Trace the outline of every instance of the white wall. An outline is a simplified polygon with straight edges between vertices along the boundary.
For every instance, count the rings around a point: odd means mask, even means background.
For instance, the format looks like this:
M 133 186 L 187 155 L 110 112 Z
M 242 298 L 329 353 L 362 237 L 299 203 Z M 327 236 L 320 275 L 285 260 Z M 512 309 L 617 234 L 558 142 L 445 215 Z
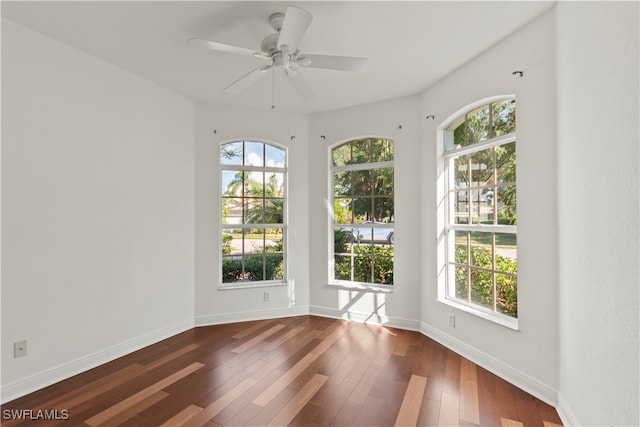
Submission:
M 421 116 L 435 115 L 435 120 L 422 120 L 422 170 L 419 176 L 422 184 L 422 258 L 424 267 L 422 271 L 423 293 L 421 311 L 422 331 L 551 404 L 555 403 L 558 371 L 558 319 L 557 236 L 555 102 L 554 79 L 555 70 L 553 13 L 549 12 L 508 37 L 436 84 L 422 95 Z M 518 312 L 519 331 L 515 331 L 438 302 L 436 257 L 438 197 L 437 184 L 444 165 L 437 155 L 437 128 L 461 108 L 488 97 L 515 94 L 517 102 L 517 167 L 518 223 Z M 449 313 L 456 316 L 456 327 L 449 327 Z M 524 77 L 513 76 L 512 71 L 523 71 Z
M 196 228 L 195 289 L 196 325 L 216 324 L 236 321 L 304 314 L 308 313 L 309 297 L 309 268 L 308 187 L 307 116 L 303 114 L 291 114 L 278 111 L 256 110 L 223 106 L 199 105 L 197 109 L 196 132 L 196 178 L 195 187 L 196 201 L 195 224 Z M 287 146 L 288 164 L 288 285 L 282 286 L 218 290 L 221 276 L 219 259 L 220 249 L 219 226 L 220 222 L 219 193 L 220 182 L 219 161 L 219 147 L 221 142 L 252 138 Z M 270 292 L 270 301 L 264 302 L 263 292 Z
M 560 412 L 574 425 L 640 425 L 639 318 L 639 220 L 639 74 L 639 8 L 637 2 L 560 2 L 557 7 L 558 127 L 559 172 L 558 177 L 560 274 L 561 288 L 560 335 Z
M 379 103 L 313 115 L 310 119 L 309 134 L 309 172 L 310 180 L 309 193 L 313 195 L 309 202 L 310 226 L 313 238 L 309 243 L 310 258 L 311 312 L 317 314 L 392 325 L 418 330 L 420 288 L 419 266 L 422 261 L 419 256 L 420 245 L 417 232 L 420 222 L 417 198 L 421 196 L 416 181 L 421 165 L 417 154 L 420 143 L 418 118 L 419 110 L 418 97 L 408 97 Z M 395 166 L 394 287 L 393 292 L 372 292 L 344 289 L 328 285 L 329 234 L 329 147 L 337 143 L 366 136 L 378 136 L 392 139 L 395 144 Z
M 194 103 L 102 61 L 4 19 L 2 25 L 2 394 L 5 401 L 188 328 L 193 324 L 194 229 L 193 152 L 195 108 Z M 14 360 L 13 342 L 28 340 L 28 355 Z

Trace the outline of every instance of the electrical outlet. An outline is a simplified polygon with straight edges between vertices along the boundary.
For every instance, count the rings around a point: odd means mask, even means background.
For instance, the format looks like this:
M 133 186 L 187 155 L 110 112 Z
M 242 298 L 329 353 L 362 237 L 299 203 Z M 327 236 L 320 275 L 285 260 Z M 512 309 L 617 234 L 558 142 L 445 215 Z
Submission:
M 449 326 L 455 328 L 456 326 L 456 319 L 454 314 L 449 314 Z
M 17 342 L 14 343 L 14 358 L 17 358 L 22 357 L 27 355 L 27 342 L 28 341 L 24 340 L 23 341 Z
M 269 302 L 270 300 L 270 296 L 269 292 L 264 292 L 263 299 L 264 302 Z

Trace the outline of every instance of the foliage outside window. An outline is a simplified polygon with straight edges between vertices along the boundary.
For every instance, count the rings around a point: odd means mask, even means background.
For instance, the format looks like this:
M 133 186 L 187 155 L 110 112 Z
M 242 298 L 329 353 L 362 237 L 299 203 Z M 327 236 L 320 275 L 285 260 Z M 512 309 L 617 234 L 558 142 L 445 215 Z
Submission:
M 238 141 L 223 144 L 220 148 L 221 190 L 221 233 L 222 275 L 221 280 L 223 284 L 243 284 L 277 282 L 283 282 L 286 276 L 285 269 L 286 223 L 285 219 L 286 169 L 286 151 L 268 143 L 252 141 Z
M 515 99 L 511 98 L 487 104 L 472 110 L 454 120 L 445 130 L 446 195 L 447 219 L 447 274 L 446 297 L 450 299 L 498 317 L 517 318 L 517 235 Z
M 394 171 L 393 167 L 394 151 L 393 141 L 376 138 L 365 138 L 344 143 L 331 149 L 331 187 L 333 191 L 333 267 L 331 273 L 331 282 L 340 284 L 393 285 L 394 249 Z

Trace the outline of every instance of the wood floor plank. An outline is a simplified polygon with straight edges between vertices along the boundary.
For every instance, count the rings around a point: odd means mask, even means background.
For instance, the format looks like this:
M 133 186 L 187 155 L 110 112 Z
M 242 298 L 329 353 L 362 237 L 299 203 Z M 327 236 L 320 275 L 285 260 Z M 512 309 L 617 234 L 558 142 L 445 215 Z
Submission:
M 265 351 L 270 351 L 292 338 L 300 334 L 305 328 L 304 326 L 298 326 L 288 331 L 284 334 L 280 336 L 272 341 L 268 342 L 262 342 L 262 349 L 267 350 Z
M 321 374 L 317 374 L 302 388 L 295 395 L 267 425 L 276 427 L 288 425 L 295 417 L 298 413 L 308 402 L 326 381 L 327 377 Z
M 169 419 L 160 425 L 159 427 L 179 427 L 185 425 L 187 421 L 195 417 L 199 413 L 204 409 L 200 407 L 192 404 L 191 404 L 185 408 Z
M 278 324 L 274 326 L 256 336 L 233 349 L 231 351 L 235 353 L 240 353 L 244 352 L 248 349 L 264 341 L 265 339 L 281 330 L 286 326 L 282 324 Z
M 200 426 L 205 424 L 208 422 L 217 414 L 230 404 L 254 385 L 257 382 L 249 377 L 228 392 L 213 402 L 201 411 L 196 414 L 191 418 L 185 421 L 182 425 L 187 426 Z
M 115 427 L 124 423 L 128 420 L 136 416 L 143 410 L 169 397 L 169 394 L 163 391 L 159 391 L 154 393 L 123 411 L 114 416 L 110 417 L 107 421 L 101 424 L 102 427 Z
M 330 426 L 375 426 L 408 425 L 431 426 L 454 425 L 463 427 L 494 426 L 561 427 L 562 423 L 555 409 L 417 332 L 313 316 L 285 318 L 194 328 L 49 387 L 2 405 L 1 412 L 24 409 L 69 409 L 70 420 L 47 420 L 37 423 L 41 427 L 92 426 L 152 427 L 157 426 L 264 426 L 270 424 L 311 427 Z M 32 421 L 3 419 L 2 427 L 31 427 Z
M 524 424 L 521 422 L 510 419 L 505 418 L 501 418 L 501 427 L 524 427 Z
M 126 399 L 94 416 L 86 420 L 85 423 L 91 426 L 95 426 L 100 425 L 106 422 L 111 418 L 141 401 L 153 394 L 161 390 L 167 386 L 183 378 L 201 368 L 203 364 L 196 362 L 187 367 L 143 390 Z
M 479 426 L 480 423 L 478 384 L 476 369 L 476 365 L 463 357 L 460 362 L 460 387 L 459 391 L 460 411 L 459 419 Z
M 445 391 L 443 391 L 440 406 L 438 425 L 443 426 L 457 426 L 459 423 L 459 397 L 457 394 Z
M 406 392 L 401 405 L 400 410 L 396 418 L 394 425 L 398 427 L 409 426 L 416 426 L 427 381 L 427 378 L 420 376 L 412 375 Z
M 245 322 L 244 325 L 247 326 L 237 333 L 232 336 L 232 338 L 239 340 L 244 338 L 252 334 L 257 331 L 268 328 L 266 327 L 275 321 L 275 319 L 268 319 L 263 321 L 249 322 Z M 254 323 L 253 326 L 249 324 Z
M 321 355 L 345 332 L 346 328 L 342 327 L 337 329 L 330 334 L 308 354 L 291 368 L 277 381 L 273 384 L 252 402 L 253 403 L 259 406 L 265 406 L 281 391 L 285 388 L 312 363 Z

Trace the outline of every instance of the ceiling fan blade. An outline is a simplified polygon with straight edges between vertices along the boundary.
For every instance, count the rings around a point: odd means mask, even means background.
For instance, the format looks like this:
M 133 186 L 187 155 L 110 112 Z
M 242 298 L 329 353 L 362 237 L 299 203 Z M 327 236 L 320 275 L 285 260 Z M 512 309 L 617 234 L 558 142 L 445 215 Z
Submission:
M 250 72 L 223 89 L 223 92 L 231 94 L 237 93 L 266 75 L 268 70 L 272 69 L 272 65 L 268 65 L 266 66 L 262 66 L 255 69 Z
M 313 18 L 313 16 L 308 12 L 302 9 L 293 6 L 289 6 L 285 14 L 277 44 L 278 49 L 281 49 L 283 45 L 288 46 L 292 52 L 296 50 L 300 41 L 308 28 Z
M 306 101 L 312 101 L 318 98 L 315 93 L 311 88 L 306 81 L 299 72 L 284 72 L 285 76 L 296 92 Z
M 213 50 L 227 53 L 238 54 L 260 57 L 268 58 L 268 56 L 263 52 L 258 51 L 251 49 L 218 42 L 195 38 L 192 38 L 187 41 L 191 44 Z
M 368 60 L 367 58 L 324 55 L 304 54 L 297 58 L 297 62 L 301 65 L 312 68 L 318 68 L 363 73 L 367 71 L 368 67 Z

